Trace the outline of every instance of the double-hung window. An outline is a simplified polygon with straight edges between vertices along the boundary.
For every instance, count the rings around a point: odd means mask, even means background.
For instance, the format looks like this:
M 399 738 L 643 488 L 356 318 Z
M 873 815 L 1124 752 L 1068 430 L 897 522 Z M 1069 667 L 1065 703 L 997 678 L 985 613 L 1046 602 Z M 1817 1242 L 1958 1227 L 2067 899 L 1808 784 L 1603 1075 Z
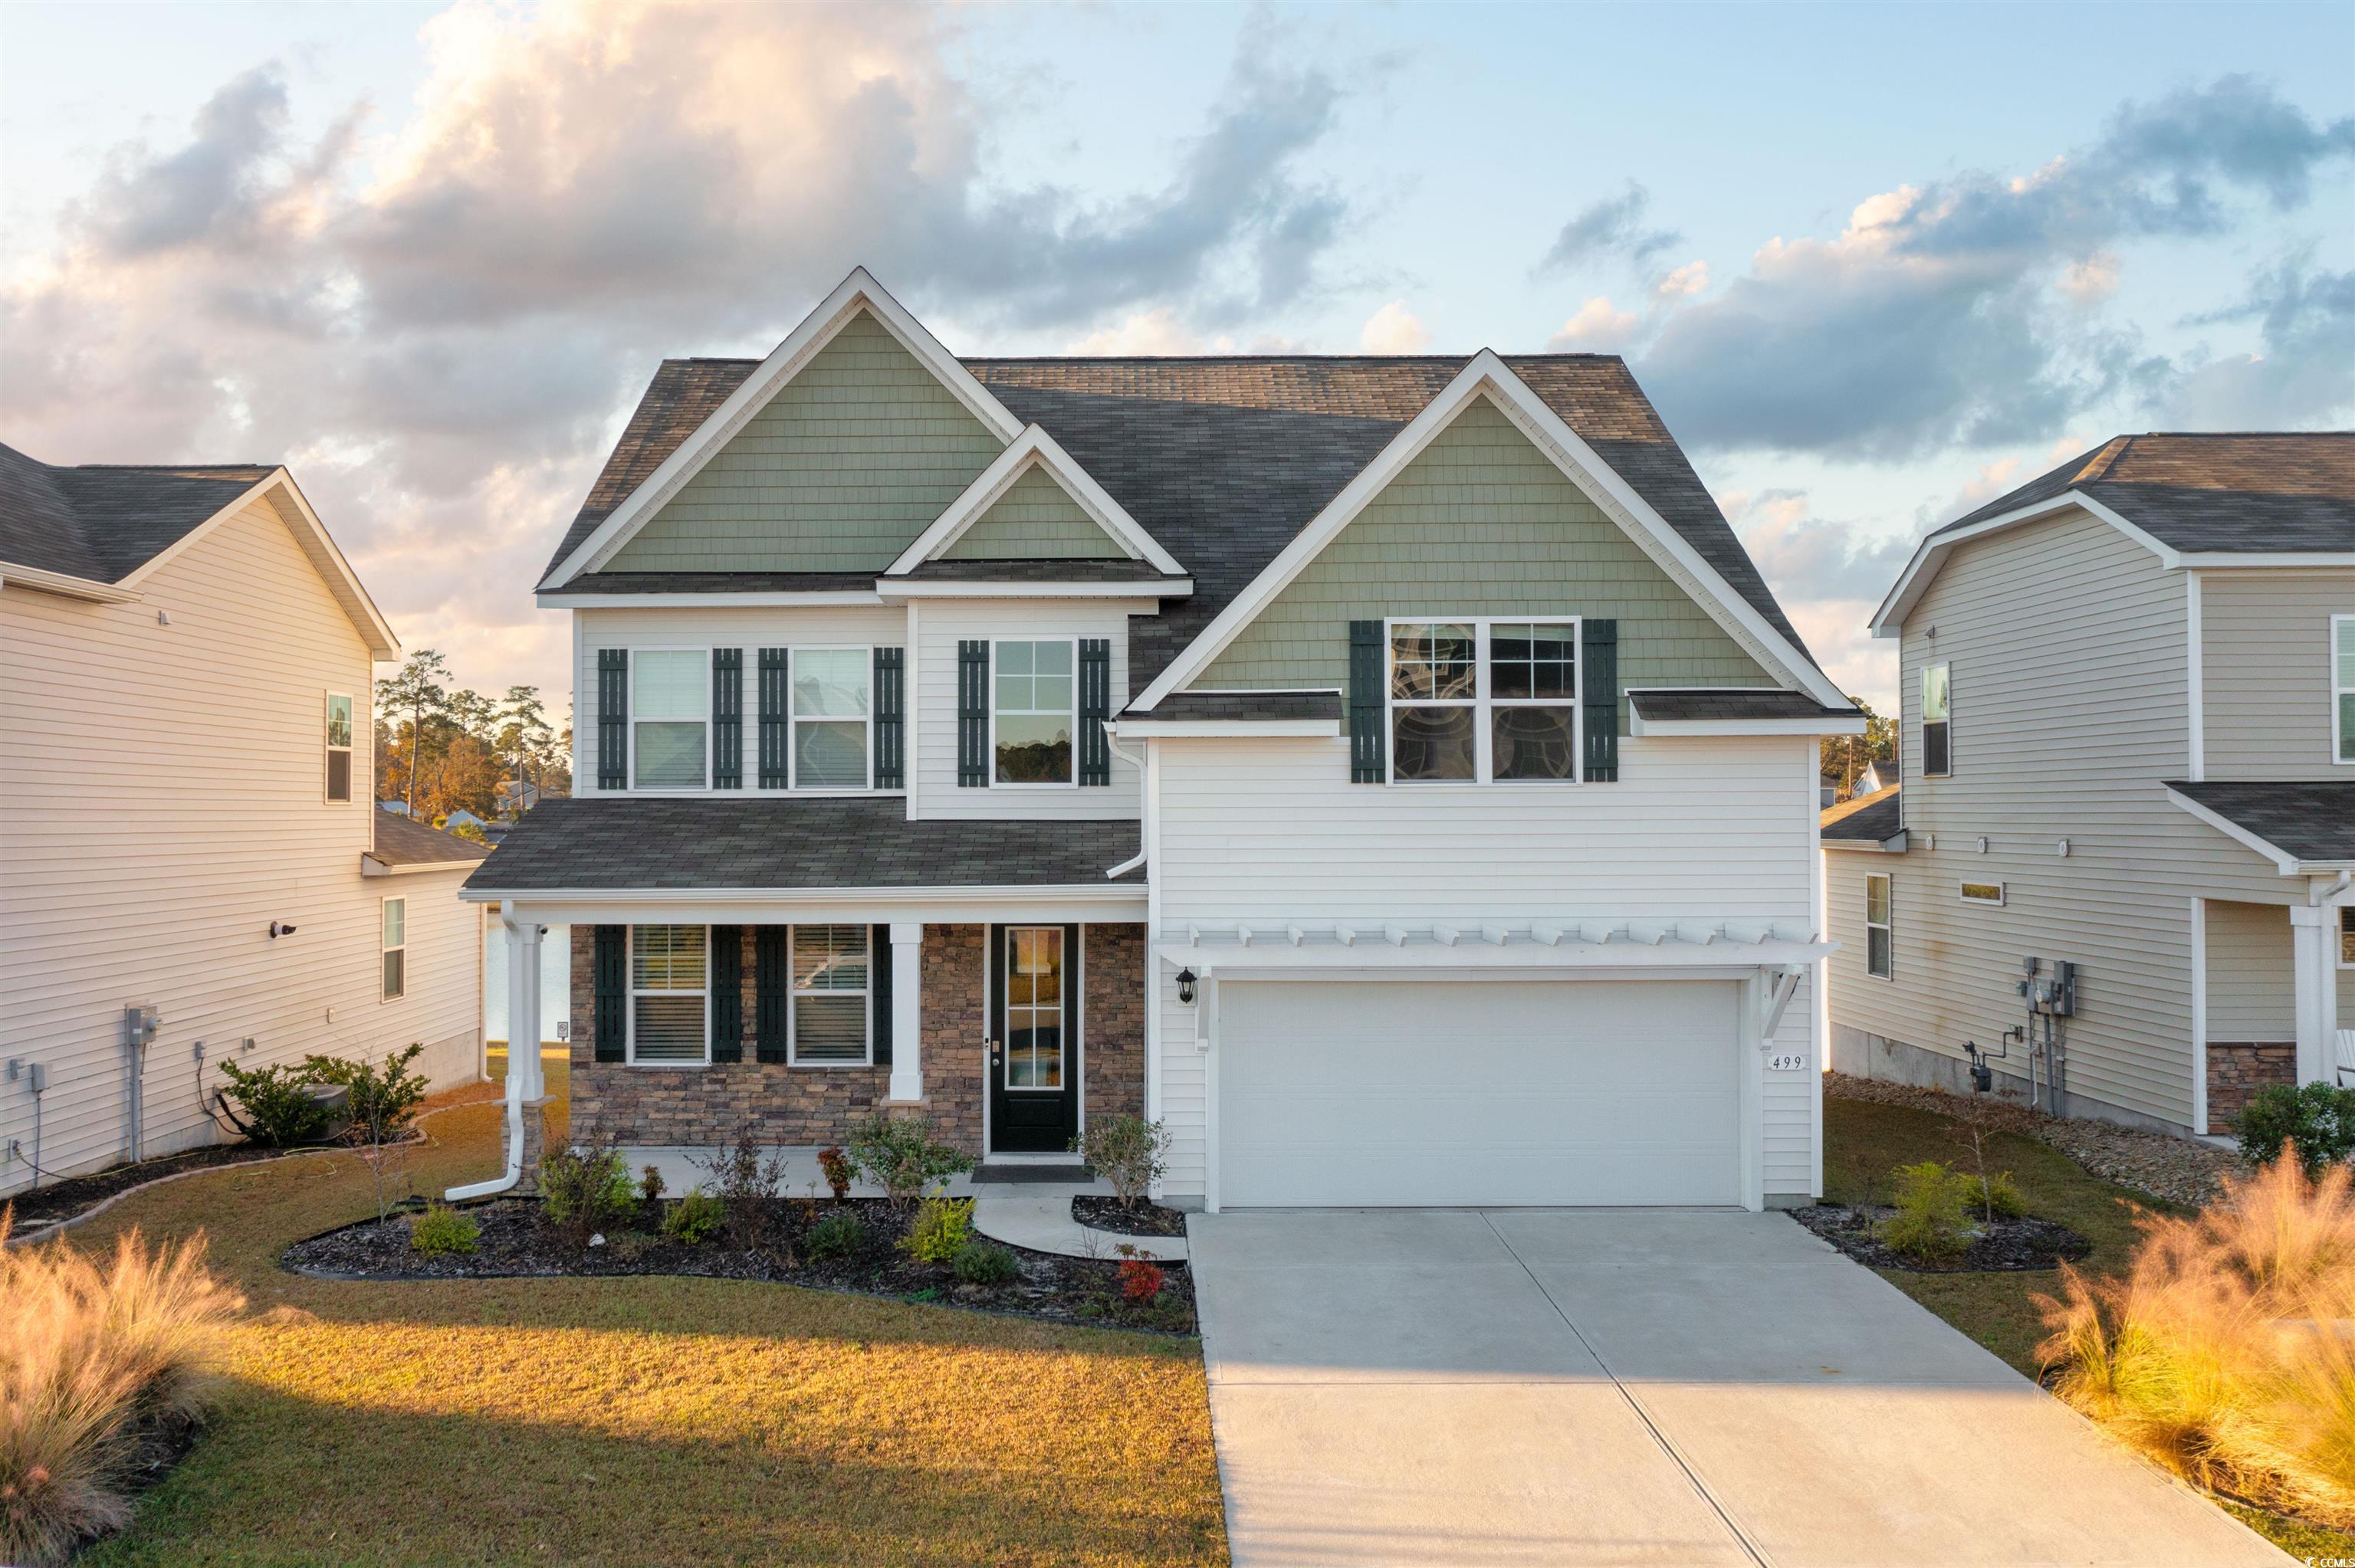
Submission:
M 1885 874 L 1868 874 L 1865 878 L 1866 970 L 1870 977 L 1890 979 L 1892 972 L 1891 877 Z
M 869 995 L 869 930 L 861 925 L 794 926 L 791 930 L 792 1014 L 789 1059 L 794 1065 L 860 1065 L 870 1061 Z
M 708 787 L 710 653 L 705 650 L 636 650 L 631 654 L 631 721 L 634 787 L 640 789 L 698 790 Z
M 995 783 L 1000 785 L 1073 785 L 1073 736 L 1076 731 L 1075 643 L 1071 640 L 999 641 L 995 644 L 992 734 Z
M 792 651 L 793 788 L 799 789 L 866 789 L 869 783 L 872 649 L 863 648 L 797 648 Z
M 385 1000 L 393 1000 L 405 996 L 406 983 L 405 898 L 393 897 L 382 900 L 380 938 L 380 997 Z
M 354 702 L 350 695 L 330 694 L 325 696 L 325 799 L 330 802 L 348 802 L 354 798 L 352 782 Z
M 1396 621 L 1389 623 L 1389 706 L 1391 777 L 1393 782 L 1573 782 L 1579 779 L 1578 620 L 1569 620 Z
M 1950 776 L 1951 768 L 1950 666 L 1943 662 L 1923 667 L 1922 681 L 1923 773 L 1926 776 Z
M 2332 647 L 2331 674 L 2334 730 L 2333 758 L 2338 764 L 2355 764 L 2355 615 L 2338 615 L 2331 618 Z
M 708 986 L 709 928 L 702 926 L 638 926 L 630 927 L 628 1054 L 632 1063 L 701 1065 L 709 1059 Z

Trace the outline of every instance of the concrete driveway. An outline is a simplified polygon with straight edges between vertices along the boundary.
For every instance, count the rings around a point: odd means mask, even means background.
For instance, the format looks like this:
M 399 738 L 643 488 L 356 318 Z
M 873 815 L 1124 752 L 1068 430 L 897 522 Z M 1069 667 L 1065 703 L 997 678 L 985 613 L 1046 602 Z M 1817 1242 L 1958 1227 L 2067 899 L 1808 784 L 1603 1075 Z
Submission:
M 1194 1217 L 1189 1227 L 1230 1538 L 1237 1568 L 1303 1563 L 1775 1565 L 2102 1564 L 2212 1568 L 2290 1562 L 2221 1510 L 2114 1445 L 2081 1418 L 1897 1291 L 1781 1215 L 1685 1210 L 1269 1211 Z

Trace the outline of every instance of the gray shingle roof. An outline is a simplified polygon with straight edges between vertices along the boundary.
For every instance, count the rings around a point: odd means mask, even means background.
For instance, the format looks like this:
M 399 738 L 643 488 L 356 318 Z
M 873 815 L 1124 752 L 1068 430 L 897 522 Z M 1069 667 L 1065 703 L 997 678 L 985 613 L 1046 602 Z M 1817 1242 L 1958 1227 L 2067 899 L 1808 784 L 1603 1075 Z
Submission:
M 1872 795 L 1829 808 L 1821 812 L 1819 826 L 1820 838 L 1827 843 L 1857 842 L 1881 843 L 1902 831 L 1901 787 L 1891 786 Z
M 2165 432 L 2118 436 L 1933 533 L 1942 535 L 2074 490 L 2083 493 L 2170 547 L 2185 551 L 2290 553 L 2355 551 L 2355 431 L 2303 433 L 2185 434 Z
M 1630 705 L 1647 720 L 1779 719 L 1853 718 L 1859 715 L 1856 708 L 1826 706 L 1806 693 L 1763 687 L 1748 688 L 1637 689 L 1626 693 Z
M 104 583 L 117 582 L 194 530 L 274 470 L 271 465 L 49 465 L 0 444 L 0 561 Z
M 2299 861 L 2328 863 L 2355 862 L 2355 780 L 2318 782 L 2168 781 L 2167 788 L 2192 800 Z
M 1130 712 L 1122 716 L 1167 720 L 1231 721 L 1338 720 L 1343 713 L 1341 694 L 1328 690 L 1270 690 L 1243 692 L 1182 692 L 1167 694 L 1147 713 Z
M 756 796 L 735 799 L 621 797 L 544 800 L 509 831 L 496 854 L 467 881 L 469 889 L 512 893 L 569 889 L 617 890 L 799 888 L 888 889 L 975 885 L 1035 886 L 1105 885 L 1105 871 L 1136 855 L 1141 840 L 1138 821 L 999 819 L 907 820 L 905 802 L 896 798 L 792 800 Z M 1142 884 L 1142 870 L 1126 873 L 1121 883 Z
M 1234 357 L 970 359 L 962 362 L 1018 419 L 1041 426 L 1190 572 L 1197 587 L 1191 599 L 1131 622 L 1131 691 L 1154 678 L 1465 365 L 1465 357 Z M 1508 355 L 1507 364 L 1727 580 L 1737 593 L 1804 654 L 1806 650 L 1742 546 L 1622 360 L 1609 355 Z M 758 360 L 687 359 L 663 362 L 549 564 L 550 574 L 756 367 Z
M 492 852 L 487 845 L 378 808 L 371 811 L 374 826 L 373 845 L 368 856 L 389 866 L 442 863 L 482 860 Z

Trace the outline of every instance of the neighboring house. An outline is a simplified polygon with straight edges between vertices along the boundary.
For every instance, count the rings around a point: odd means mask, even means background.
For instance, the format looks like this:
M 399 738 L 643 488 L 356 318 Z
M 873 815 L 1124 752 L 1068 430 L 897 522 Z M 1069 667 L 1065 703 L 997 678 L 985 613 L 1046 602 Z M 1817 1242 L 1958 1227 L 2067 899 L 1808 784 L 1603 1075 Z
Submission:
M 52 467 L 0 446 L 0 1193 L 32 1184 L 35 1166 L 68 1174 L 212 1141 L 224 1134 L 208 1106 L 224 1059 L 251 1067 L 319 1053 L 372 1058 L 415 1041 L 437 1085 L 479 1072 L 479 912 L 456 895 L 484 848 L 370 808 L 371 662 L 398 652 L 391 630 L 282 467 Z M 135 1044 L 127 1013 L 152 1009 L 152 1039 Z
M 518 815 L 537 805 L 542 795 L 542 789 L 539 784 L 527 780 L 506 780 L 497 784 L 495 794 L 495 810 L 503 816 Z
M 447 831 L 454 832 L 463 828 L 471 826 L 480 830 L 491 825 L 490 820 L 483 818 L 464 808 L 445 814 L 442 825 Z
M 1792 1203 L 1820 1191 L 1816 815 L 1818 736 L 1861 732 L 1861 717 L 1817 668 L 1621 360 L 1610 356 L 958 360 L 859 270 L 763 359 L 665 362 L 538 585 L 539 603 L 573 612 L 579 700 L 573 798 L 543 800 L 468 884 L 517 932 L 513 1016 L 535 1002 L 542 925 L 571 927 L 571 1125 L 636 1145 L 837 1141 L 858 1116 L 916 1107 L 988 1161 L 1060 1161 L 1084 1124 L 1121 1112 L 1166 1121 L 1173 1139 L 1160 1194 L 1177 1204 Z
M 1869 764 L 1855 786 L 1854 796 L 1860 797 L 1876 794 L 1884 789 L 1894 788 L 1902 782 L 1902 762 L 1893 758 L 1876 759 Z
M 2001 1055 L 1987 1065 L 2016 1090 L 2034 1073 L 2064 1113 L 2220 1133 L 2257 1086 L 2338 1077 L 2355 1022 L 2355 434 L 2122 436 L 1926 537 L 1874 619 L 1875 634 L 1901 640 L 1902 786 L 1826 814 L 1832 962 L 1832 1065 L 1845 1071 L 1967 1089 L 1968 1044 Z M 2030 958 L 2049 983 L 2061 961 L 2075 966 L 2070 1011 L 2031 1017 L 2020 987 Z
M 1836 803 L 1838 798 L 1839 779 L 1835 774 L 1820 774 L 1818 778 L 1818 799 L 1820 807 L 1828 809 Z

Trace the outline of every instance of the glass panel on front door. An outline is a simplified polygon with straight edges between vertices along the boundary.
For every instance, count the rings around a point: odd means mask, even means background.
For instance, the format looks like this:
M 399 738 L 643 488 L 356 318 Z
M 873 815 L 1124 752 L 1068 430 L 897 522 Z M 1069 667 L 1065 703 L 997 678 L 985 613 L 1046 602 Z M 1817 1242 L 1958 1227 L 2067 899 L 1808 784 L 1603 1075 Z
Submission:
M 1008 928 L 1006 935 L 1006 973 L 1004 977 L 1006 1006 L 1005 1084 L 1008 1089 L 1060 1089 L 1063 1083 L 1064 1043 L 1064 929 L 1060 927 Z

